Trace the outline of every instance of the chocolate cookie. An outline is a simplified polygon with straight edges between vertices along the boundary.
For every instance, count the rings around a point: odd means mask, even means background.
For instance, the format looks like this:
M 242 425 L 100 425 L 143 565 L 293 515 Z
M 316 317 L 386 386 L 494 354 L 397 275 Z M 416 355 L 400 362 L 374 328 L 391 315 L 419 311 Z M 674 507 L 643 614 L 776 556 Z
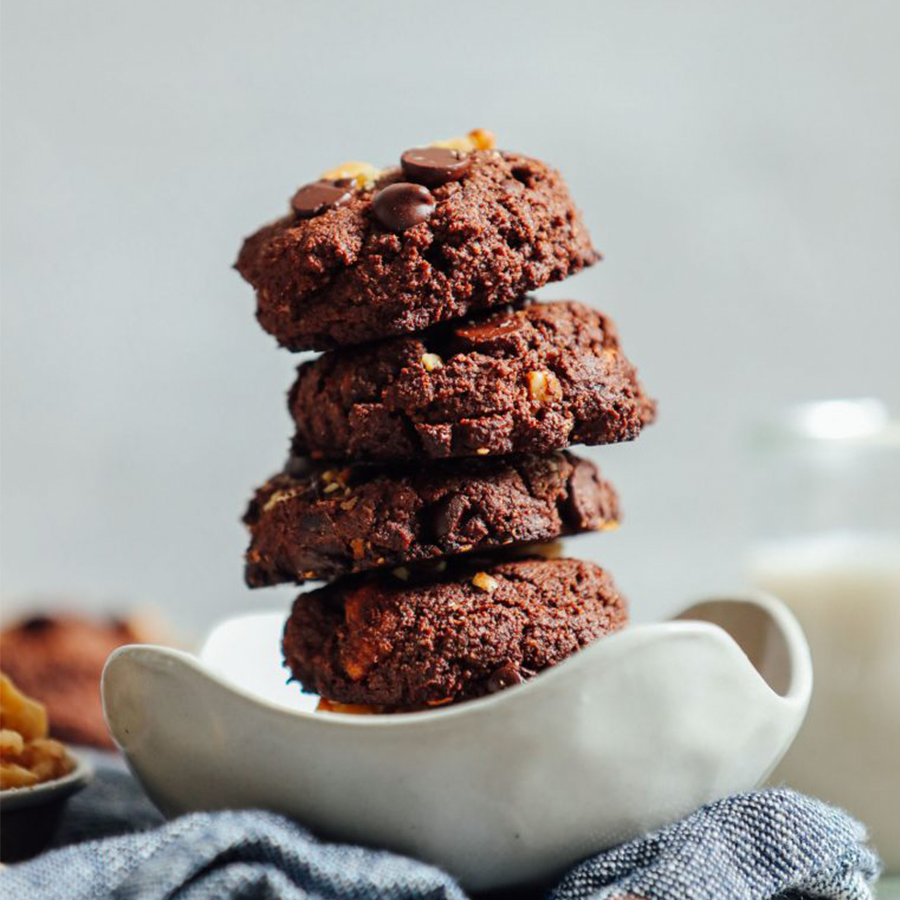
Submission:
M 544 163 L 513 153 L 492 150 L 454 151 L 429 148 L 405 152 L 402 167 L 375 174 L 375 182 L 359 177 L 312 183 L 295 193 L 292 212 L 246 239 L 235 267 L 257 291 L 257 316 L 262 326 L 290 350 L 326 349 L 414 331 L 475 311 L 511 302 L 526 292 L 575 273 L 599 259 L 561 175 Z
M 258 490 L 244 518 L 252 537 L 246 556 L 246 582 L 252 587 L 311 579 L 330 580 L 348 573 L 474 550 L 478 551 L 523 542 L 548 541 L 562 535 L 614 527 L 620 521 L 617 495 L 592 463 L 565 452 L 552 455 L 442 461 L 413 468 L 357 465 L 341 469 L 307 464 L 276 476 Z
M 464 323 L 449 323 L 419 335 L 401 337 L 352 349 L 333 351 L 301 366 L 289 396 L 289 407 L 297 426 L 294 453 L 321 458 L 371 460 L 404 460 L 517 453 L 548 453 L 576 443 L 600 444 L 631 440 L 655 417 L 655 404 L 643 392 L 634 368 L 622 353 L 613 323 L 599 312 L 569 300 L 502 310 Z
M 100 689 L 101 671 L 110 654 L 124 644 L 153 640 L 139 625 L 116 619 L 96 620 L 73 615 L 50 616 L 41 614 L 31 616 L 0 630 L 0 654 L 3 669 L 24 692 L 45 704 L 53 737 L 74 743 L 112 749 L 114 745 L 103 718 Z
M 283 646 L 287 664 L 304 689 L 341 703 L 376 705 L 392 710 L 424 708 L 474 698 L 519 682 L 559 662 L 600 637 L 624 626 L 627 618 L 626 604 L 605 571 L 592 563 L 566 559 L 541 559 L 477 565 L 451 558 L 440 580 L 406 585 L 387 572 L 355 576 L 298 597 L 286 627 Z

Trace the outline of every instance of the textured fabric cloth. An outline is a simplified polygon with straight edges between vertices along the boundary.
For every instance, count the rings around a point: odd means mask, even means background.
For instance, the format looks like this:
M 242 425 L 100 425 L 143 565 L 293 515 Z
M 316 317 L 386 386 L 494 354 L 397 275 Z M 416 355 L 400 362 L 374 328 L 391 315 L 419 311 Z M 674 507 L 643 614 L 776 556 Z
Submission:
M 346 900 L 465 900 L 466 894 L 448 875 L 431 866 L 385 852 L 319 842 L 299 826 L 282 817 L 257 810 L 191 814 L 163 824 L 131 778 L 122 771 L 102 767 L 94 784 L 73 800 L 56 843 L 81 840 L 9 867 L 0 874 L 0 896 L 23 900 Z M 732 797 L 710 805 L 671 826 L 598 855 L 574 868 L 550 894 L 552 900 L 580 900 L 637 896 L 653 900 L 749 900 L 820 898 L 866 900 L 879 869 L 876 855 L 864 846 L 864 828 L 844 813 L 789 790 L 769 790 Z M 524 898 L 529 892 L 516 890 L 506 896 Z M 89 835 L 107 838 L 85 841 Z
M 654 833 L 600 854 L 575 868 L 551 895 L 552 900 L 611 900 L 635 895 L 652 900 L 761 900 L 768 898 L 833 898 L 837 900 L 866 900 L 872 896 L 871 887 L 881 868 L 876 854 L 865 845 L 865 828 L 842 811 L 791 790 L 775 789 L 730 797 L 708 805 L 683 820 Z

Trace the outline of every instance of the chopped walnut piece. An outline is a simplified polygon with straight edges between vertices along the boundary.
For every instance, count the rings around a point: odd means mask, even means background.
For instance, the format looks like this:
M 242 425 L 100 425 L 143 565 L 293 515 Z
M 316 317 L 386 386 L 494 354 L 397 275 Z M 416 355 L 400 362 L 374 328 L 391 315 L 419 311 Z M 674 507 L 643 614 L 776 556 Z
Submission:
M 273 508 L 281 503 L 288 501 L 302 493 L 304 488 L 296 487 L 283 490 L 275 491 L 267 500 L 263 507 L 263 512 L 268 512 Z
M 47 737 L 47 711 L 42 703 L 25 696 L 12 682 L 13 681 L 0 671 L 0 728 L 18 732 L 24 740 L 29 741 Z
M 489 150 L 494 148 L 496 141 L 495 136 L 490 132 L 484 129 L 474 129 L 465 136 L 446 140 L 433 142 L 432 146 L 441 147 L 458 150 L 466 152 L 474 150 Z
M 484 572 L 478 572 L 473 576 L 472 581 L 473 585 L 488 593 L 493 593 L 499 585 L 498 581 L 488 574 Z
M 383 707 L 375 705 L 353 704 L 342 703 L 321 697 L 315 711 L 320 713 L 323 712 L 348 714 L 359 715 L 380 714 L 387 711 Z
M 341 470 L 331 469 L 325 470 L 321 475 L 321 480 L 333 490 L 341 487 L 345 487 L 350 477 L 351 471 L 349 467 Z M 326 494 L 330 490 L 326 488 Z
M 72 770 L 74 763 L 62 744 L 47 737 L 49 727 L 46 710 L 43 704 L 21 692 L 5 674 L 0 673 L 0 758 L 0 790 L 23 788 L 61 777 Z
M 561 385 L 556 375 L 551 372 L 538 370 L 527 373 L 528 387 L 529 393 L 532 399 L 541 404 L 546 403 L 550 400 L 560 397 L 562 393 Z
M 354 160 L 350 160 L 321 174 L 321 179 L 327 181 L 339 181 L 352 178 L 355 182 L 355 187 L 359 189 L 371 189 L 380 176 L 381 171 L 370 163 Z
M 25 745 L 23 736 L 18 732 L 12 729 L 5 729 L 0 729 L 0 758 L 21 756 Z
M 427 352 L 421 356 L 421 362 L 426 371 L 430 372 L 443 367 L 443 360 L 438 354 Z

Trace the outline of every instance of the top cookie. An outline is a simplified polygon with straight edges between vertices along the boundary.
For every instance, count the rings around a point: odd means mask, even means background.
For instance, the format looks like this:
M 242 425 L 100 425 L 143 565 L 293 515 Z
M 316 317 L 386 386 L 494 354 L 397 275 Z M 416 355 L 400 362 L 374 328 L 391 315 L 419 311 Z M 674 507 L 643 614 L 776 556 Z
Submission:
M 381 172 L 365 170 L 358 164 L 345 170 L 353 177 L 324 180 L 301 188 L 294 197 L 292 213 L 259 230 L 245 241 L 235 268 L 257 290 L 257 316 L 262 326 L 290 350 L 327 349 L 410 332 L 471 312 L 513 302 L 524 293 L 573 274 L 600 259 L 560 174 L 544 163 L 507 151 L 427 148 L 403 153 L 403 166 Z

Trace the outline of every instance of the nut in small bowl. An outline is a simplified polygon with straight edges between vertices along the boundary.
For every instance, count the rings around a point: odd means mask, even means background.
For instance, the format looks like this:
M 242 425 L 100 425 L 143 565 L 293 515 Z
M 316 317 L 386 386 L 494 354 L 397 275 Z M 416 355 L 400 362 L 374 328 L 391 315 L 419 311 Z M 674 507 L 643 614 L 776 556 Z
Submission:
M 71 752 L 60 742 L 49 738 L 49 728 L 46 710 L 42 704 L 22 693 L 6 675 L 0 673 L 0 815 L 2 819 L 3 839 L 0 856 L 5 863 L 27 858 L 42 849 L 52 837 L 67 799 L 92 779 L 93 771 L 89 763 Z

